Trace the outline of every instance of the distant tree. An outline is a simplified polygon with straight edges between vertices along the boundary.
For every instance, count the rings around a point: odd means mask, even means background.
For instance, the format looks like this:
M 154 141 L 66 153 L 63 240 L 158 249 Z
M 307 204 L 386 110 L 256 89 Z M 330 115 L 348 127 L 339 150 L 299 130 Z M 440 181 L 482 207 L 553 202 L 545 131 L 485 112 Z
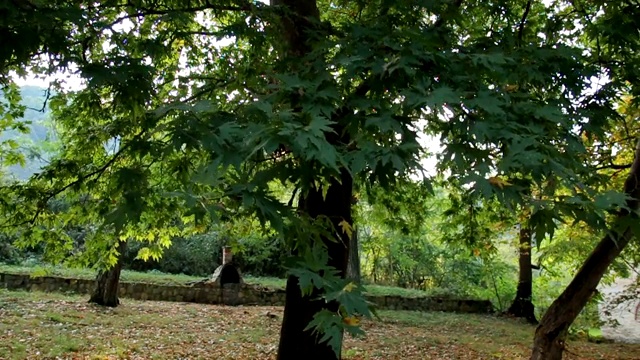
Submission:
M 510 307 L 508 308 L 507 313 L 516 317 L 524 318 L 530 323 L 537 324 L 538 322 L 535 316 L 535 308 L 533 302 L 533 291 L 532 254 L 532 233 L 530 228 L 525 224 L 521 224 L 518 237 L 519 241 L 518 254 L 519 252 L 519 277 L 516 295 Z
M 619 211 L 612 227 L 586 260 L 571 282 L 563 292 L 554 302 L 544 315 L 536 332 L 532 360 L 561 359 L 564 348 L 564 338 L 569 327 L 582 309 L 595 293 L 599 282 L 611 264 L 633 238 L 638 231 L 638 212 L 640 208 L 640 138 L 637 144 L 635 159 L 625 183 L 624 190 L 629 197 L 625 207 Z

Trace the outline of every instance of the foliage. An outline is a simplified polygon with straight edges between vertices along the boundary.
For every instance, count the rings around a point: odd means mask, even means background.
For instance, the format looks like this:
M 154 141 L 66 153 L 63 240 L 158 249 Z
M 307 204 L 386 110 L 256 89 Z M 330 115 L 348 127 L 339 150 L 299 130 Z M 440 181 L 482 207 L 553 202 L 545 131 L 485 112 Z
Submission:
M 49 159 L 56 150 L 55 133 L 48 119 L 47 103 L 50 93 L 47 89 L 31 86 L 19 87 L 22 116 L 16 119 L 12 129 L 5 129 L 0 135 L 0 140 L 4 149 L 10 148 L 15 151 L 12 153 L 19 157 L 4 156 L 4 175 L 9 179 L 25 180 L 40 170 L 43 166 L 47 164 Z M 4 94 L 0 89 L 0 99 Z M 0 103 L 6 104 L 8 102 L 0 100 Z
M 207 233 L 172 239 L 172 245 L 164 251 L 162 257 L 158 260 L 150 259 L 146 261 L 137 258 L 140 249 L 143 245 L 134 243 L 124 254 L 124 267 L 138 271 L 146 271 L 155 270 L 165 273 L 190 275 L 195 276 L 210 276 L 221 263 L 222 255 L 221 246 L 235 244 L 233 258 L 234 262 L 242 272 L 244 276 L 249 275 L 262 276 L 283 277 L 285 272 L 282 264 L 286 256 L 283 246 L 277 237 L 266 238 L 256 234 L 250 234 L 246 237 L 237 239 L 226 237 L 222 233 L 212 231 Z
M 498 224 L 488 211 L 481 212 L 479 206 L 477 213 L 484 216 L 481 231 L 477 216 L 469 217 L 467 211 L 459 212 L 460 202 L 450 191 L 440 187 L 428 192 L 434 194 L 423 199 L 418 192 L 412 192 L 411 200 L 389 199 L 382 201 L 377 197 L 362 197 L 358 205 L 358 225 L 364 280 L 372 283 L 392 285 L 423 290 L 442 296 L 466 296 L 491 299 L 498 310 L 502 308 L 515 289 L 513 260 L 497 254 L 497 248 L 512 244 L 514 235 L 504 231 L 506 224 Z M 475 223 L 469 225 L 469 219 Z M 411 185 L 403 190 L 408 191 Z
M 31 70 L 39 74 L 74 68 L 87 85 L 76 91 L 60 91 L 51 101 L 52 115 L 63 147 L 55 159 L 27 183 L 4 186 L 1 203 L 10 224 L 17 225 L 18 244 L 26 247 L 45 242 L 48 256 L 57 261 L 106 269 L 117 261 L 114 244 L 120 237 L 142 242 L 141 257 L 158 258 L 175 237 L 192 235 L 220 219 L 252 217 L 279 234 L 288 249 L 296 249 L 302 255 L 290 270 L 301 277 L 302 288 L 319 287 L 325 300 L 339 298 L 345 311 L 364 311 L 366 305 L 359 296 L 336 295 L 347 285 L 326 266 L 327 257 L 320 254 L 321 240 L 336 237 L 330 219 L 298 213 L 292 203 L 281 201 L 268 187 L 272 181 L 294 186 L 304 195 L 348 174 L 360 182 L 379 184 L 387 190 L 419 170 L 424 151 L 417 139 L 422 131 L 440 137 L 443 147 L 438 169 L 480 199 L 499 202 L 508 212 L 529 201 L 529 188 L 563 189 L 563 193 L 537 202 L 531 224 L 538 235 L 553 234 L 561 219 L 582 221 L 599 230 L 605 226 L 608 210 L 622 206 L 623 197 L 600 195 L 603 179 L 589 161 L 588 140 L 604 138 L 616 116 L 614 102 L 621 91 L 637 92 L 637 39 L 610 30 L 617 20 L 633 31 L 635 7 L 627 0 L 607 7 L 599 0 L 579 8 L 572 2 L 410 1 L 335 2 L 306 0 L 299 4 L 318 7 L 323 23 L 310 26 L 309 51 L 295 56 L 282 50 L 286 40 L 277 20 L 290 15 L 290 8 L 241 0 L 184 2 L 175 0 L 90 3 L 57 0 L 48 2 L 6 3 L 0 29 L 0 76 L 8 104 L 1 111 L 3 129 L 15 127 L 22 110 L 12 76 Z M 63 226 L 97 224 L 85 239 L 83 251 L 68 256 L 74 242 Z M 52 199 L 65 196 L 71 211 L 57 214 L 47 206 Z M 612 79 L 607 85 L 592 89 L 593 79 L 605 72 Z M 8 162 L 20 162 L 10 147 L 2 152 Z M 422 244 L 406 241 L 408 250 Z M 331 314 L 334 327 L 344 326 Z M 327 340 L 339 347 L 333 336 Z
M 131 270 L 144 272 L 153 271 L 172 274 L 181 274 L 204 277 L 211 275 L 215 269 L 220 263 L 221 253 L 219 242 L 210 234 L 202 234 L 182 238 L 172 239 L 172 245 L 164 252 L 162 257 L 157 260 L 153 259 L 143 260 L 138 258 L 139 250 L 145 246 L 142 244 L 134 243 L 127 249 L 123 255 L 123 266 Z
M 4 235 L 0 235 L 0 263 L 15 264 L 20 262 L 21 255 L 17 249 L 13 245 L 13 240 L 10 236 Z

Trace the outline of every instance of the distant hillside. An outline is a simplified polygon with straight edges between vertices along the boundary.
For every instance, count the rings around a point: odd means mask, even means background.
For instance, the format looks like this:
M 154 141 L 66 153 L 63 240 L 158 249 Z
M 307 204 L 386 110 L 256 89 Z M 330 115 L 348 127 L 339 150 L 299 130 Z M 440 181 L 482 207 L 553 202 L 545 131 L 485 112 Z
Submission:
M 54 134 L 49 123 L 49 110 L 47 105 L 42 112 L 46 99 L 46 89 L 33 86 L 25 86 L 21 88 L 22 102 L 27 108 L 25 112 L 24 117 L 21 121 L 29 123 L 28 127 L 30 130 L 29 134 L 24 134 L 14 131 L 6 131 L 0 134 L 0 140 L 13 139 L 19 143 L 24 154 L 27 159 L 25 166 L 12 166 L 5 170 L 14 177 L 20 180 L 27 179 L 45 165 L 51 154 L 47 154 L 42 150 L 42 146 L 49 137 L 54 138 Z M 2 95 L 0 92 L 0 100 Z

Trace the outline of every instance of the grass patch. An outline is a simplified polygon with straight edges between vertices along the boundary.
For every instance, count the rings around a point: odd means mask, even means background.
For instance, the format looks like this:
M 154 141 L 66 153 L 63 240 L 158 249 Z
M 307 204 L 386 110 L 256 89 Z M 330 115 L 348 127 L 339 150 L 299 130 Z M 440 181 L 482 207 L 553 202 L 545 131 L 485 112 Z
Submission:
M 19 274 L 24 274 L 34 276 L 57 276 L 70 278 L 89 279 L 94 279 L 97 273 L 90 269 L 83 269 L 67 268 L 59 266 L 47 266 L 29 267 L 0 264 L 0 273 Z M 148 283 L 167 285 L 180 285 L 190 282 L 199 281 L 204 278 L 180 274 L 168 274 L 154 271 L 148 272 L 139 272 L 127 270 L 123 270 L 121 274 L 121 281 L 125 282 Z M 451 296 L 446 290 L 438 289 L 427 291 L 379 285 L 368 284 L 364 286 L 367 294 L 374 296 L 400 296 L 404 297 Z M 271 289 L 284 289 L 286 285 L 286 279 L 270 277 L 259 277 L 248 275 L 244 275 L 243 280 L 248 284 L 265 287 Z
M 272 289 L 284 289 L 286 286 L 286 279 L 282 279 L 273 277 L 257 277 L 249 275 L 247 276 L 243 276 L 243 281 L 248 284 L 254 285 L 261 286 Z
M 89 269 L 83 269 L 69 268 L 57 266 L 41 266 L 33 267 L 17 266 L 0 264 L 0 272 L 14 274 L 27 274 L 35 277 L 40 276 L 56 276 L 72 278 L 87 279 L 94 279 L 96 276 L 96 271 Z M 159 272 L 139 272 L 127 270 L 123 270 L 121 274 L 121 281 L 126 282 L 140 282 L 160 284 L 183 284 L 192 281 L 202 280 L 202 277 L 198 277 L 180 274 L 167 274 Z
M 427 291 L 416 289 L 411 289 L 396 287 L 379 285 L 371 284 L 367 284 L 369 285 L 364 285 L 366 293 L 370 295 L 377 296 L 397 296 L 413 298 L 420 297 L 427 297 L 431 296 L 436 297 L 449 297 L 455 295 L 445 289 L 431 289 Z
M 0 289 L 0 358 L 9 360 L 31 358 L 118 359 L 122 358 L 167 359 L 185 358 L 196 359 L 275 359 L 282 314 L 282 307 L 229 307 L 213 305 L 124 300 L 116 309 L 98 307 L 87 303 L 86 298 L 52 293 L 9 291 Z M 515 320 L 480 315 L 399 311 L 380 311 L 380 321 L 362 321 L 363 327 L 367 334 L 361 338 L 345 337 L 344 360 L 400 359 L 407 360 L 430 359 L 529 359 L 534 327 Z M 640 351 L 640 345 L 620 344 L 596 344 L 579 339 L 569 341 L 567 359 L 636 359 Z M 268 316 L 267 312 L 278 316 Z

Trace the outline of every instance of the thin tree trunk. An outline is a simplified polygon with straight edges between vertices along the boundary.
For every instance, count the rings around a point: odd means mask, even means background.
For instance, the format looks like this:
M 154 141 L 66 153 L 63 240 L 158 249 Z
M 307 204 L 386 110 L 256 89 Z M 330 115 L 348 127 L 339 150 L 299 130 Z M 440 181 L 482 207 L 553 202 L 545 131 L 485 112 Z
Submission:
M 531 360 L 558 360 L 562 359 L 567 331 L 569 327 L 596 291 L 597 286 L 610 265 L 635 235 L 628 225 L 630 221 L 639 221 L 637 212 L 639 208 L 640 200 L 640 140 L 639 138 L 636 148 L 634 161 L 624 185 L 624 192 L 631 197 L 627 202 L 628 209 L 619 213 L 613 228 L 599 243 L 584 263 L 574 278 L 565 290 L 553 303 L 543 317 L 535 333 L 533 350 Z
M 351 243 L 349 249 L 349 256 L 346 277 L 359 283 L 361 280 L 361 273 L 359 253 L 358 234 L 357 227 L 354 227 L 351 239 L 350 238 Z
M 521 225 L 519 236 L 519 279 L 516 296 L 513 302 L 506 313 L 515 317 L 526 319 L 530 324 L 538 324 L 535 314 L 535 309 L 532 300 L 532 285 L 533 279 L 532 275 L 531 254 L 531 228 Z
M 119 280 L 123 263 L 123 257 L 122 255 L 126 247 L 126 241 L 118 241 L 117 245 L 118 259 L 117 263 L 111 269 L 99 271 L 96 280 L 96 287 L 90 298 L 89 302 L 104 306 L 113 307 L 117 307 L 119 304 L 118 292 L 119 286 Z
M 309 296 L 302 297 L 297 277 L 290 276 L 287 281 L 285 306 L 278 352 L 278 360 L 309 359 L 325 360 L 340 359 L 340 354 L 336 354 L 326 343 L 318 344 L 318 337 L 310 331 L 303 331 L 316 313 L 323 309 L 327 309 L 334 312 L 338 310 L 338 304 L 334 302 L 328 304 L 321 300 L 314 300 L 320 295 L 317 291 Z M 336 229 L 340 229 L 339 223 L 344 220 L 351 224 L 351 208 L 352 180 L 347 171 L 343 171 L 341 179 L 331 181 L 330 186 L 324 199 L 321 189 L 314 190 L 302 199 L 300 207 L 312 217 L 325 216 L 329 218 Z M 346 235 L 341 233 L 339 241 L 326 239 L 325 243 L 330 258 L 329 265 L 341 271 L 343 277 L 347 267 L 349 248 L 349 241 Z
M 375 246 L 371 249 L 373 259 L 372 260 L 372 271 L 373 283 L 376 284 L 378 283 L 378 275 L 377 277 L 378 271 L 378 259 L 377 252 Z

